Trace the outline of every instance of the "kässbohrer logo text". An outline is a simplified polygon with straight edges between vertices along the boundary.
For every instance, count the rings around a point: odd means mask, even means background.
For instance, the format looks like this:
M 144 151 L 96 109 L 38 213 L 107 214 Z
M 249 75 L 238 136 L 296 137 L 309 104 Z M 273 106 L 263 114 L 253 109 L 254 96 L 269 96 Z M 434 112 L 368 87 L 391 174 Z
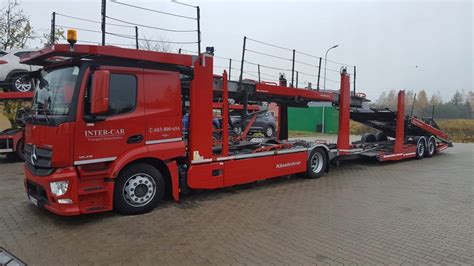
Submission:
M 276 168 L 284 168 L 289 167 L 298 166 L 303 162 L 299 161 L 294 162 L 280 163 L 276 165 Z

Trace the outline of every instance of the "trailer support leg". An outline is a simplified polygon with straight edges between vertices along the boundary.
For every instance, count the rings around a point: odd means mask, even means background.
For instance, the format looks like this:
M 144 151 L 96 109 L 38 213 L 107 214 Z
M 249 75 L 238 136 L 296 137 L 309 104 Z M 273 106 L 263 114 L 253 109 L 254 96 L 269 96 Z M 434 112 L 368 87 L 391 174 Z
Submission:
M 346 154 L 349 152 L 350 144 L 350 99 L 351 101 L 350 94 L 350 77 L 345 70 L 341 74 L 341 83 L 339 99 L 339 131 L 337 141 L 337 147 L 340 154 Z
M 288 138 L 288 107 L 283 105 L 280 105 L 279 108 L 279 121 L 278 125 L 279 129 L 279 139 L 282 140 L 287 140 Z
M 403 153 L 403 149 L 405 134 L 405 93 L 402 89 L 402 91 L 399 91 L 398 96 L 397 110 L 396 123 L 396 130 L 395 143 L 393 152 L 394 154 Z

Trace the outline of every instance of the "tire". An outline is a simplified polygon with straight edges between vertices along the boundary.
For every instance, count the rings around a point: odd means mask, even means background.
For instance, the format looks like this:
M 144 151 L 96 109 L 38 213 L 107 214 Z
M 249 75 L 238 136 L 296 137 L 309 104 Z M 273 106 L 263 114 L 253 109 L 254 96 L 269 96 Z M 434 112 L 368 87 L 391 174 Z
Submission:
M 379 142 L 386 141 L 388 140 L 387 136 L 383 133 L 381 132 L 379 132 L 375 134 L 376 141 Z
M 238 135 L 233 131 L 229 131 L 229 136 L 228 134 L 229 141 L 233 143 L 234 142 L 236 142 L 236 140 L 238 137 Z
M 156 207 L 158 203 L 163 197 L 165 189 L 165 185 L 163 177 L 159 171 L 154 167 L 145 163 L 137 163 L 126 167 L 125 169 L 121 171 L 115 182 L 114 195 L 114 210 L 122 214 L 131 215 L 147 213 Z
M 236 125 L 233 129 L 232 131 L 237 135 L 240 135 L 242 132 L 241 126 L 240 125 Z
M 434 136 L 431 136 L 428 141 L 428 147 L 426 147 L 424 156 L 430 158 L 428 157 L 432 157 L 436 151 L 436 141 Z
M 324 173 L 326 169 L 327 163 L 327 156 L 325 150 L 319 147 L 312 150 L 308 158 L 307 166 L 306 177 L 312 179 L 317 179 L 321 177 Z
M 264 130 L 264 133 L 265 137 L 269 138 L 273 138 L 275 134 L 274 128 L 271 126 L 266 126 Z
M 364 133 L 361 138 L 361 141 L 367 143 L 376 142 L 376 136 L 374 134 L 370 133 Z
M 422 159 L 424 156 L 426 148 L 425 139 L 423 138 L 419 138 L 417 142 L 416 149 L 415 154 L 416 152 L 416 158 L 418 159 Z
M 214 141 L 219 140 L 221 139 L 221 135 L 217 132 L 213 132 L 212 135 Z
M 17 158 L 22 161 L 25 161 L 24 150 L 24 143 L 22 139 L 20 139 L 17 144 L 16 151 L 15 153 Z
M 25 74 L 16 74 L 9 80 L 10 86 L 10 91 L 15 92 L 28 92 L 33 91 L 33 85 L 31 79 L 32 78 L 27 78 Z

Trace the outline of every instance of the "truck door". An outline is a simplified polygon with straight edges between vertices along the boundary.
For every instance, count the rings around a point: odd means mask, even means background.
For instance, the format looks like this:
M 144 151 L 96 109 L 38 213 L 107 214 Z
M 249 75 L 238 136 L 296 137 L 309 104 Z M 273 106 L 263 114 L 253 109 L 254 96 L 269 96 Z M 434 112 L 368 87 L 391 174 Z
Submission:
M 91 71 L 82 93 L 82 107 L 78 106 L 78 110 L 74 150 L 74 164 L 78 165 L 102 162 L 111 162 L 127 151 L 145 146 L 144 90 L 143 69 L 133 68 L 111 67 L 100 67 L 101 70 L 110 70 L 109 89 L 109 110 L 99 121 L 89 122 L 84 120 L 90 111 L 90 105 L 89 98 L 93 76 L 93 72 Z M 81 105 L 80 100 L 77 105 Z

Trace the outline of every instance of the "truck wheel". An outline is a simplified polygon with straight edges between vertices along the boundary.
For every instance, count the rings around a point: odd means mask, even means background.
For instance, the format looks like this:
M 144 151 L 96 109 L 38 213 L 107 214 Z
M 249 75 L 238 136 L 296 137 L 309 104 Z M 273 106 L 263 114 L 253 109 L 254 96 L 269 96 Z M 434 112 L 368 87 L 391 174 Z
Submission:
M 424 156 L 426 148 L 425 142 L 424 138 L 419 138 L 417 142 L 416 149 L 416 158 L 418 159 L 422 159 Z
M 122 214 L 140 214 L 148 212 L 157 206 L 158 202 L 163 198 L 164 192 L 164 179 L 158 170 L 154 167 L 148 164 L 142 163 L 138 163 L 127 167 L 120 173 L 115 182 L 114 197 L 114 210 Z
M 361 141 L 365 143 L 377 142 L 376 141 L 376 136 L 374 134 L 370 133 L 364 133 L 361 138 Z
M 270 138 L 272 138 L 274 135 L 274 130 L 272 126 L 267 126 L 264 131 L 264 133 L 265 137 Z
M 22 139 L 20 139 L 17 144 L 16 151 L 16 155 L 19 160 L 23 161 L 25 160 L 24 151 L 24 144 Z
M 434 154 L 436 150 L 436 141 L 434 136 L 431 136 L 428 141 L 428 147 L 426 149 L 425 153 L 425 157 L 432 157 Z
M 307 166 L 307 171 L 306 175 L 308 178 L 315 179 L 319 178 L 323 175 L 326 168 L 327 163 L 327 159 L 326 152 L 322 149 L 324 148 L 316 148 L 312 150 L 308 159 Z
M 33 90 L 33 87 L 31 79 L 25 76 L 27 75 L 24 74 L 17 74 L 10 79 L 10 91 L 15 92 L 28 92 Z

